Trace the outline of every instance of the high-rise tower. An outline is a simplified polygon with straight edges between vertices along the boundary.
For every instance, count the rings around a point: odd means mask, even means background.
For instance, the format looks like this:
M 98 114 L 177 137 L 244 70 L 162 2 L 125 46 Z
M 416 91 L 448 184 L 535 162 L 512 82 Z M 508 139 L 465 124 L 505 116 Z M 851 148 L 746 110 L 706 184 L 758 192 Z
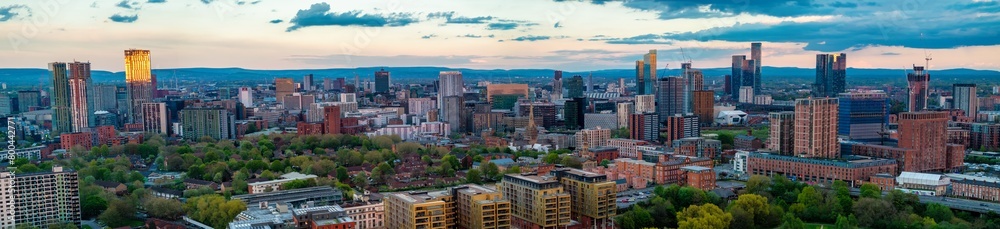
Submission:
M 837 137 L 838 108 L 839 102 L 838 98 L 808 98 L 796 100 L 794 118 L 795 137 L 794 142 L 794 154 L 805 157 L 830 158 L 837 158 L 840 154 L 840 146 Z
M 53 112 L 52 135 L 56 136 L 61 133 L 72 132 L 72 124 L 70 106 L 69 102 L 70 96 L 69 85 L 69 81 L 66 63 L 56 62 L 49 64 L 49 70 L 53 77 L 53 81 L 52 106 Z
M 656 97 L 657 103 L 656 107 L 660 122 L 664 121 L 669 117 L 677 115 L 685 115 L 684 110 L 684 95 L 685 79 L 681 77 L 664 77 L 659 80 L 659 90 Z
M 131 123 L 138 122 L 142 120 L 141 104 L 149 102 L 152 102 L 154 91 L 152 80 L 150 50 L 129 49 L 124 51 L 125 57 L 125 62 L 126 84 L 128 94 L 130 113 L 126 119 Z
M 968 117 L 977 117 L 978 109 L 978 102 L 976 84 L 954 84 L 952 93 L 953 97 L 953 109 L 959 109 L 965 111 L 965 115 Z
M 552 84 L 551 101 L 554 101 L 559 100 L 563 98 L 562 91 L 563 91 L 562 82 L 562 71 L 555 71 L 553 80 Z
M 388 92 L 391 83 L 390 72 L 383 70 L 385 69 L 379 69 L 381 70 L 375 72 L 375 92 L 377 93 L 381 93 Z
M 70 93 L 70 106 L 73 132 L 82 132 L 85 128 L 90 127 L 90 115 L 93 115 L 93 106 L 87 103 L 89 101 L 93 101 L 88 99 L 88 91 L 93 89 L 90 88 L 91 78 L 91 70 L 90 63 L 76 62 L 69 64 L 70 75 L 69 79 Z
M 656 71 L 656 61 L 657 50 L 649 50 L 649 53 L 645 54 L 642 61 L 636 61 L 637 91 L 637 95 L 649 95 L 655 93 L 655 86 L 657 82 Z
M 914 72 L 907 74 L 908 90 L 909 97 L 908 102 L 908 112 L 914 112 L 926 110 L 927 106 L 927 101 L 929 93 L 929 84 L 930 78 L 929 73 L 925 72 L 923 66 L 914 66 L 913 68 Z
M 837 97 L 839 93 L 845 92 L 846 88 L 846 74 L 847 58 L 845 53 L 840 53 L 839 55 L 833 54 L 817 54 L 816 63 L 816 76 L 813 91 L 813 95 L 817 97 Z
M 733 100 L 739 100 L 739 88 L 743 86 L 743 75 L 745 66 L 744 65 L 746 62 L 746 55 L 733 55 L 731 65 L 731 85 L 730 89 L 733 90 L 728 93 L 732 95 Z

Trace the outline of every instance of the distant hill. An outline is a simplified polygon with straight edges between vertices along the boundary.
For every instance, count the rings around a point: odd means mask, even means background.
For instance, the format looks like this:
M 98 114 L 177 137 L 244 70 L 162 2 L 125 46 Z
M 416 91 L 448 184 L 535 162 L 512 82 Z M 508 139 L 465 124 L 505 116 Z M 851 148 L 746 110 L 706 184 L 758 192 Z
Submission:
M 276 77 L 291 77 L 299 79 L 306 74 L 313 74 L 318 79 L 344 77 L 350 81 L 356 73 L 363 79 L 370 79 L 373 72 L 378 70 L 378 67 L 363 67 L 360 68 L 268 70 L 257 70 L 238 68 L 193 68 L 157 69 L 152 71 L 163 82 L 176 79 L 187 81 L 257 81 L 261 83 L 270 82 Z M 461 71 L 466 80 L 506 80 L 514 78 L 548 78 L 553 76 L 553 69 L 476 69 L 433 67 L 393 67 L 387 68 L 392 74 L 394 80 L 435 79 L 440 71 Z M 52 84 L 47 69 L 10 68 L 0 70 L 0 81 L 12 85 L 27 85 Z M 955 79 L 994 82 L 1000 81 L 1000 71 L 964 69 L 947 69 L 943 70 L 931 70 L 935 79 Z M 815 69 L 788 67 L 762 67 L 764 80 L 780 78 L 790 79 L 812 79 L 815 74 Z M 848 68 L 848 80 L 881 79 L 903 79 L 903 69 L 868 69 Z M 564 77 L 579 75 L 585 76 L 592 74 L 595 79 L 609 78 L 613 79 L 622 78 L 629 80 L 635 77 L 634 69 L 608 69 L 589 72 L 564 72 Z M 92 74 L 93 80 L 98 83 L 124 82 L 124 73 L 95 70 Z M 702 70 L 707 78 L 719 77 L 730 73 L 730 68 L 707 68 Z M 669 70 L 660 70 L 658 76 L 671 76 L 681 74 L 677 68 Z

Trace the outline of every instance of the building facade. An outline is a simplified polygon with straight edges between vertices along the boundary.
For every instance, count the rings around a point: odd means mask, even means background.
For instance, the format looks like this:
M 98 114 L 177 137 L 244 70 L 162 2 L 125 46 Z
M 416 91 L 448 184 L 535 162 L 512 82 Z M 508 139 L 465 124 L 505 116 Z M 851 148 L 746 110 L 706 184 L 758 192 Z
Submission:
M 838 98 L 809 98 L 796 100 L 795 112 L 794 155 L 798 155 L 806 157 L 829 158 L 836 158 L 840 156 L 840 150 L 837 135 L 837 126 L 838 118 L 837 114 L 839 102 Z
M 790 111 L 788 112 L 775 112 L 769 113 L 770 127 L 770 134 L 768 140 L 768 149 L 783 155 L 793 155 L 795 151 L 795 112 Z
M 61 167 L 53 167 L 52 171 L 14 175 L 7 172 L 0 172 L 0 187 L 4 187 L 0 192 L 11 193 L 0 198 L 13 198 L 8 202 L 0 203 L 0 207 L 3 207 L 5 213 L 12 213 L 13 223 L 10 223 L 10 216 L 6 214 L 0 221 L 0 227 L 7 228 L 15 228 L 15 225 L 42 228 L 54 224 L 71 223 L 79 226 L 81 219 L 80 199 L 77 172 L 65 170 Z
M 49 64 L 49 70 L 53 78 L 53 89 L 50 100 L 53 112 L 52 125 L 52 135 L 57 135 L 64 132 L 73 132 L 72 127 L 72 122 L 70 106 L 70 95 L 68 70 L 66 63 L 55 62 Z M 14 112 L 7 112 L 7 114 L 11 114 Z M 25 109 L 20 112 L 26 111 Z
M 128 123 L 134 123 L 142 121 L 141 104 L 152 101 L 156 89 L 153 84 L 153 77 L 151 71 L 150 50 L 129 49 L 125 51 L 125 63 L 126 85 L 130 113 L 127 117 Z
M 887 95 L 881 91 L 856 91 L 839 94 L 838 125 L 838 134 L 842 136 L 846 136 L 850 139 L 856 141 L 873 141 L 882 139 L 887 128 L 889 115 L 890 101 Z

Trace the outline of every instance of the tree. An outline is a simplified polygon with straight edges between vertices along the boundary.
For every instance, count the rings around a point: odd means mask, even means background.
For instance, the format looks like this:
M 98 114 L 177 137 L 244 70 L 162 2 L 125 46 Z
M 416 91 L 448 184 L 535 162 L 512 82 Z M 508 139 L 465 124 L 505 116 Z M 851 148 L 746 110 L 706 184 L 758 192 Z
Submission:
M 620 228 L 625 229 L 637 229 L 648 228 L 654 226 L 654 220 L 650 212 L 646 210 L 640 206 L 634 205 L 633 209 L 615 218 L 616 224 L 620 226 Z
M 98 216 L 103 211 L 108 208 L 108 202 L 99 195 L 82 195 L 81 207 L 82 217 L 87 219 Z M 81 190 L 81 195 L 83 192 Z
M 179 220 L 184 213 L 183 204 L 177 200 L 160 198 L 148 198 L 143 204 L 144 209 L 146 209 L 150 216 L 166 219 L 173 220 Z
M 751 225 L 761 225 L 765 224 L 768 217 L 770 213 L 770 206 L 768 205 L 767 198 L 756 194 L 746 194 L 744 195 L 740 195 L 737 200 L 733 202 L 733 209 L 738 209 L 748 214 L 751 218 Z
M 805 229 L 805 223 L 800 219 L 796 217 L 791 213 L 786 213 L 786 214 L 783 218 L 783 223 L 780 228 L 783 229 Z
M 767 189 L 771 186 L 771 182 L 770 178 L 762 175 L 752 175 L 748 180 L 746 184 L 746 193 L 759 194 L 766 193 Z
M 550 154 L 546 154 L 544 158 L 543 156 L 543 162 L 549 164 L 558 164 L 561 162 L 560 159 L 559 154 L 553 153 L 548 153 Z
M 113 228 L 116 227 L 127 226 L 135 217 L 136 208 L 130 203 L 126 201 L 115 199 L 113 199 L 109 204 L 107 209 L 98 216 L 98 220 L 104 223 L 108 226 Z
M 600 163 L 600 166 L 602 166 L 606 168 L 611 164 L 611 161 L 607 159 L 603 159 Z
M 502 174 L 501 174 L 497 165 L 491 162 L 487 162 L 486 164 L 481 167 L 483 175 L 485 176 L 487 180 L 494 181 L 500 180 L 502 178 Z
M 362 171 L 356 175 L 352 179 L 352 183 L 357 186 L 359 186 L 363 188 L 368 186 L 369 184 L 369 176 L 366 172 Z
M 876 185 L 871 183 L 865 183 L 867 184 L 863 184 L 860 188 L 860 197 L 865 198 L 875 198 L 877 199 L 882 197 L 880 188 Z
M 877 224 L 880 223 L 886 223 L 896 214 L 896 210 L 891 204 L 884 200 L 872 198 L 860 198 L 854 205 L 853 211 L 857 218 L 858 225 L 864 227 L 881 228 L 878 226 L 886 224 Z
M 513 166 L 504 171 L 505 174 L 520 174 L 521 172 L 521 171 L 520 167 L 515 165 L 516 166 Z
M 341 166 L 336 169 L 336 173 L 337 179 L 341 182 L 347 182 L 349 178 L 349 175 L 346 167 Z
M 923 215 L 929 217 L 933 219 L 937 222 L 944 222 L 951 221 L 954 215 L 950 208 L 940 204 L 936 203 L 930 203 L 927 207 Z
M 467 171 L 466 176 L 466 181 L 470 183 L 478 184 L 482 184 L 482 178 L 479 170 L 477 169 L 471 169 Z
M 574 158 L 568 155 L 566 155 L 562 157 L 561 164 L 565 166 L 573 168 L 580 169 L 582 168 L 582 163 Z
M 685 209 L 677 214 L 678 223 L 679 229 L 697 229 L 728 228 L 729 225 L 733 218 L 731 214 L 724 212 L 714 204 L 705 204 L 703 205 L 693 205 Z
M 217 195 L 204 195 L 198 197 L 190 198 L 185 205 L 184 209 L 189 217 L 193 219 L 219 229 L 226 228 L 229 222 L 233 221 L 234 217 L 246 209 L 246 204 L 239 200 L 226 200 L 223 196 Z
M 730 229 L 751 229 L 756 228 L 753 215 L 747 212 L 741 208 L 732 207 L 727 211 L 733 216 L 733 220 L 730 226 Z
M 853 229 L 857 228 L 857 223 L 853 220 L 850 219 L 853 218 L 853 214 L 851 217 L 846 217 L 840 214 L 837 218 L 835 225 L 835 229 Z

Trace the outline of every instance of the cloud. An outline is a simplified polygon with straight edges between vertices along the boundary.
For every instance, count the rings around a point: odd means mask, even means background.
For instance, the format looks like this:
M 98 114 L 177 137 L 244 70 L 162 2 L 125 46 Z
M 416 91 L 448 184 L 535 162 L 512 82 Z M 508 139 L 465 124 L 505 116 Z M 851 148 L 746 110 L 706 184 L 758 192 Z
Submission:
M 136 15 L 126 15 L 116 14 L 108 18 L 114 22 L 125 23 L 131 23 L 135 22 L 138 18 L 138 16 Z
M 556 22 L 553 27 L 555 28 L 559 28 L 563 26 L 560 25 L 560 22 Z
M 17 17 L 20 16 L 20 12 L 16 12 L 19 10 L 30 13 L 30 8 L 24 5 L 11 5 L 9 6 L 4 6 L 0 7 L 0 22 L 8 21 Z
M 435 37 L 436 37 L 438 36 L 434 34 L 431 34 L 427 35 L 421 36 L 422 39 L 429 39 Z
M 147 3 L 164 3 L 167 1 L 165 0 L 148 0 Z
M 609 44 L 625 44 L 629 45 L 644 44 L 673 44 L 672 41 L 667 39 L 665 35 L 649 34 L 622 38 L 613 38 L 602 35 L 598 35 L 587 40 L 592 41 L 603 41 Z
M 480 38 L 483 36 L 471 34 L 467 34 L 465 35 L 460 35 L 456 37 L 460 37 L 475 38 Z
M 509 40 L 516 41 L 533 41 L 544 40 L 548 40 L 552 37 L 548 36 L 538 36 L 526 35 L 528 36 L 523 36 L 512 39 Z
M 138 7 L 138 2 L 131 2 L 127 0 L 124 0 L 115 5 L 118 7 L 128 9 L 137 9 Z
M 446 23 L 453 24 L 483 24 L 495 18 L 491 16 L 481 16 L 479 17 L 456 17 L 448 18 L 446 22 Z
M 490 30 L 512 30 L 517 28 L 519 24 L 515 23 L 499 22 L 497 23 L 491 23 L 487 25 L 487 29 Z
M 835 2 L 828 4 L 828 6 L 838 8 L 857 8 L 859 4 L 855 3 L 845 2 L 841 2 L 837 1 L 839 2 Z
M 312 5 L 309 9 L 299 10 L 295 16 L 289 22 L 294 24 L 285 31 L 291 32 L 301 28 L 315 26 L 353 26 L 376 27 L 386 27 L 405 26 L 420 21 L 408 13 L 396 13 L 385 15 L 364 13 L 360 11 L 338 12 L 329 12 L 331 7 L 326 3 L 317 3 Z
M 881 55 L 888 56 L 894 56 L 901 55 L 900 53 L 892 52 L 883 52 L 885 53 L 881 53 Z
M 468 64 L 472 64 L 474 59 L 479 59 L 484 57 L 482 56 L 469 55 L 463 56 L 420 56 L 408 55 L 386 56 L 373 56 L 353 55 L 337 54 L 335 55 L 295 55 L 285 58 L 286 60 L 322 66 L 328 66 L 332 63 L 340 63 L 346 66 L 383 66 L 387 63 L 392 63 L 396 66 L 450 66 Z
M 275 19 L 270 21 L 269 22 L 269 23 L 276 24 L 283 22 L 283 20 L 281 19 Z

